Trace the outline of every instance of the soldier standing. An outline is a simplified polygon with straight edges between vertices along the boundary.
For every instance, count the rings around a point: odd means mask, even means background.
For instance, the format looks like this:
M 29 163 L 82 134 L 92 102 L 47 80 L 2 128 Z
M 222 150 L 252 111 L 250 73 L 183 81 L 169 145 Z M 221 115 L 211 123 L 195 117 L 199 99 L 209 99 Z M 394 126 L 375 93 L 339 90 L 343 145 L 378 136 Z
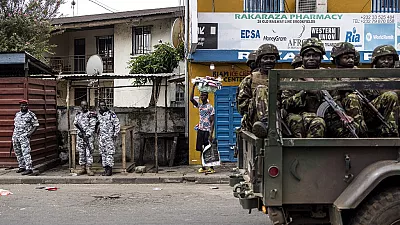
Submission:
M 288 125 L 295 138 L 321 138 L 325 136 L 326 126 L 324 119 L 316 115 L 317 110 L 321 102 L 322 97 L 318 91 L 311 90 L 311 91 L 302 90 L 299 92 L 291 90 L 284 90 L 282 93 L 282 107 L 289 113 L 286 119 Z M 317 38 L 309 38 L 304 41 L 301 48 L 300 53 L 303 61 L 303 65 L 296 69 L 322 69 L 320 66 L 323 55 L 325 55 L 325 50 L 323 42 Z M 306 77 L 300 80 L 308 80 Z
M 103 176 L 112 176 L 112 168 L 114 164 L 114 160 L 113 156 L 115 153 L 115 143 L 117 138 L 120 131 L 120 122 L 117 116 L 113 111 L 109 110 L 104 101 L 100 101 L 99 104 L 98 125 L 99 123 L 98 132 L 98 136 L 99 148 L 102 159 L 102 164 L 104 171 Z
M 268 105 L 267 106 L 268 94 L 268 90 L 267 86 L 268 82 L 268 71 L 274 68 L 280 57 L 279 52 L 276 46 L 272 44 L 263 44 L 256 50 L 256 62 L 257 70 L 252 72 L 252 74 L 244 78 L 239 87 L 239 93 L 237 97 L 238 109 L 239 113 L 243 116 L 242 122 L 245 126 L 245 129 L 250 130 L 258 137 L 266 137 L 268 125 L 267 119 Z
M 81 101 L 81 111 L 76 114 L 74 121 L 74 125 L 78 130 L 77 140 L 76 147 L 79 153 L 79 164 L 82 168 L 77 172 L 78 176 L 86 173 L 90 176 L 94 176 L 94 172 L 92 171 L 93 155 L 92 157 L 94 147 L 93 144 L 93 135 L 95 131 L 96 122 L 96 115 L 92 112 L 88 111 L 88 103 L 85 101 Z
M 40 125 L 36 116 L 33 112 L 28 109 L 28 100 L 20 100 L 20 111 L 16 113 L 14 120 L 14 131 L 12 136 L 12 140 L 13 146 L 17 159 L 19 165 L 19 169 L 15 172 L 20 173 L 22 172 L 22 176 L 23 175 L 33 174 L 32 165 L 32 161 L 30 153 L 31 152 L 30 143 L 30 138 Z

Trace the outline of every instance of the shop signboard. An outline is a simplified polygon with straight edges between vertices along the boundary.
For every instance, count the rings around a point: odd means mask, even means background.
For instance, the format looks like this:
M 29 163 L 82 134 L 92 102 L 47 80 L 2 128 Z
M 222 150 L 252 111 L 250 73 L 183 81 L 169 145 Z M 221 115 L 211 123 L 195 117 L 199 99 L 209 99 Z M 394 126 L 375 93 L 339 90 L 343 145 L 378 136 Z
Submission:
M 394 46 L 400 51 L 400 14 L 392 13 L 376 13 L 372 14 L 352 13 L 292 13 L 288 14 L 284 13 L 198 13 L 198 34 L 200 46 L 198 45 L 197 51 L 192 56 L 194 61 L 209 62 L 244 62 L 250 52 L 255 50 L 262 44 L 267 43 L 271 43 L 277 46 L 281 54 L 281 62 L 290 62 L 299 51 L 304 40 L 311 37 L 318 37 L 324 42 L 327 53 L 323 61 L 330 61 L 330 51 L 335 43 L 346 41 L 352 43 L 361 54 L 361 63 L 369 63 L 371 55 L 374 48 L 379 45 L 389 44 Z

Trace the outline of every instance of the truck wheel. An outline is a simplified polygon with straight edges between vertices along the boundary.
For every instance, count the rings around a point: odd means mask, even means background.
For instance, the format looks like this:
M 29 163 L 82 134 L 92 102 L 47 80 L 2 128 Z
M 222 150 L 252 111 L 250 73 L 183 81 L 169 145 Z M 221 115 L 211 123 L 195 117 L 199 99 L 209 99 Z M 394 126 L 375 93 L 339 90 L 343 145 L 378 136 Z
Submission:
M 358 210 L 355 217 L 353 218 L 352 225 L 400 225 L 400 187 L 387 189 L 376 195 L 369 198 Z

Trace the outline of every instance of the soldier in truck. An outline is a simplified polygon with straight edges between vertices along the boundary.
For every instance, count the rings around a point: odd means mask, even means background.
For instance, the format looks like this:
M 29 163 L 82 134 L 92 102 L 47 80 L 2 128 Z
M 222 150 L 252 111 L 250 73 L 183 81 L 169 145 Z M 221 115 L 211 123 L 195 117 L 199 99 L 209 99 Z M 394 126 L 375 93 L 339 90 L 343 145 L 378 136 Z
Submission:
M 303 90 L 299 92 L 292 90 L 284 90 L 282 93 L 282 106 L 288 113 L 286 121 L 295 138 L 321 138 L 325 136 L 326 126 L 324 119 L 316 115 L 317 109 L 321 103 L 320 99 L 321 99 L 319 92 L 313 90 L 309 91 Z M 322 69 L 320 66 L 323 55 L 325 55 L 325 50 L 323 42 L 316 38 L 309 38 L 303 42 L 300 52 L 303 61 L 303 65 L 296 69 Z M 303 78 L 303 80 L 307 80 L 307 78 Z

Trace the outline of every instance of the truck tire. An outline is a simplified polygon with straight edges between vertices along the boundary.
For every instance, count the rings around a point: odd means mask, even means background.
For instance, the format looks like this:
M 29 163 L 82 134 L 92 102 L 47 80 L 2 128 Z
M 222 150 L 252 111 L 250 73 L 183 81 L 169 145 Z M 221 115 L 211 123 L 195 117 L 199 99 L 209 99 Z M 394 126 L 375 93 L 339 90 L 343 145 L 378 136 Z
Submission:
M 355 216 L 350 224 L 355 225 L 400 225 L 400 186 L 399 187 L 387 189 L 376 195 L 371 197 L 365 202 L 361 206 L 358 210 Z

